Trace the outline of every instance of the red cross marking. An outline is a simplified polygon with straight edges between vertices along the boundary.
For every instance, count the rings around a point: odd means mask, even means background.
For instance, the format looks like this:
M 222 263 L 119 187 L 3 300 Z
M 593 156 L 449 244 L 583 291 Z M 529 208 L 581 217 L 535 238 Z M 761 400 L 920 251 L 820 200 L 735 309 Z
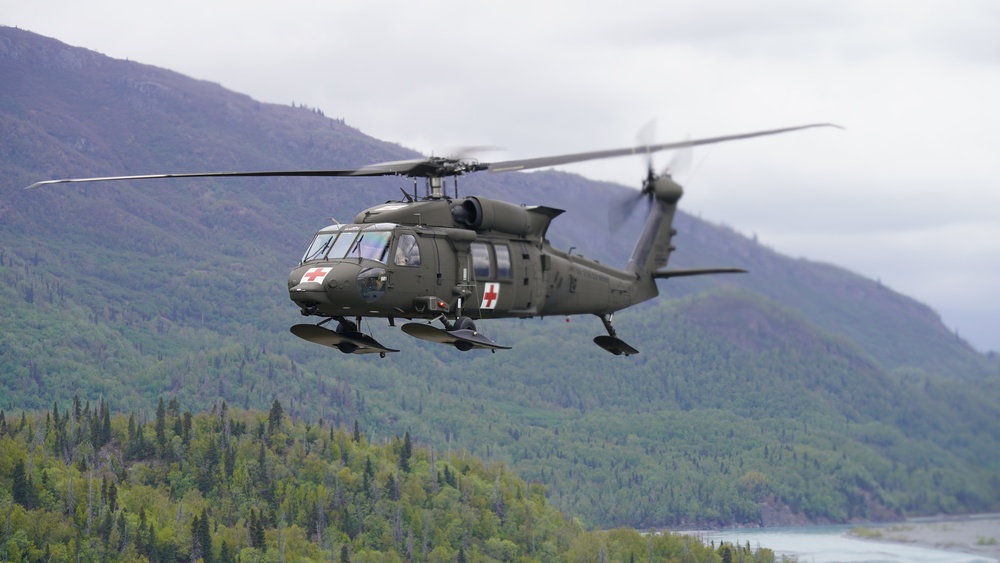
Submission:
M 323 278 L 327 275 L 332 268 L 311 268 L 304 274 L 302 278 L 302 282 L 321 282 Z
M 485 292 L 484 294 L 481 308 L 492 309 L 495 307 L 495 302 L 499 296 L 497 283 L 487 283 L 485 286 Z

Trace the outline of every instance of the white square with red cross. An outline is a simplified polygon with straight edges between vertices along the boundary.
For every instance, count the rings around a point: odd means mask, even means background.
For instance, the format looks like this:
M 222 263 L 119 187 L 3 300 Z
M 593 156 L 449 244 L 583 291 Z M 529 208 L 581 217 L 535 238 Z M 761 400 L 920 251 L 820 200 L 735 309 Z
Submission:
M 499 291 L 500 287 L 498 283 L 485 283 L 485 289 L 482 300 L 480 309 L 495 309 L 499 296 Z
M 327 274 L 330 272 L 332 268 L 326 267 L 314 267 L 305 272 L 302 277 L 300 283 L 313 282 L 322 284 Z

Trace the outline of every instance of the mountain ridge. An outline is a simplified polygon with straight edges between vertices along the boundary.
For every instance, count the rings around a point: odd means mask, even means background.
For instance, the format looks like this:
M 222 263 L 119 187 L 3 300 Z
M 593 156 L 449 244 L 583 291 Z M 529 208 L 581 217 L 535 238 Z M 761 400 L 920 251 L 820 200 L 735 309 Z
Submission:
M 870 515 L 981 510 L 1000 505 L 1000 484 L 990 480 L 999 438 L 997 364 L 948 331 L 927 306 L 835 266 L 785 257 L 735 232 L 680 212 L 673 267 L 744 266 L 751 274 L 664 282 L 661 299 L 619 313 L 615 327 L 643 353 L 624 362 L 593 346 L 589 338 L 603 331 L 597 318 L 500 321 L 480 327 L 515 350 L 482 356 L 419 342 L 375 323 L 365 328 L 405 351 L 383 360 L 345 356 L 295 340 L 286 328 L 302 319 L 288 301 L 284 279 L 312 234 L 332 216 L 345 222 L 370 203 L 400 198 L 397 179 L 290 179 L 149 181 L 22 190 L 35 181 L 54 177 L 243 169 L 340 168 L 417 156 L 403 147 L 372 138 L 313 109 L 268 104 L 163 69 L 112 59 L 13 28 L 0 28 L 0 72 L 15 79 L 0 83 L 0 127 L 5 138 L 0 186 L 0 406 L 45 410 L 55 400 L 103 396 L 140 411 L 161 394 L 177 395 L 194 408 L 209 408 L 222 398 L 243 408 L 265 408 L 278 398 L 292 416 L 348 423 L 357 418 L 376 431 L 399 435 L 408 430 L 426 442 L 467 448 L 477 455 L 511 463 L 526 479 L 545 482 L 556 505 L 600 526 L 758 523 L 762 506 L 783 505 L 813 521 L 846 521 Z M 607 204 L 630 190 L 560 171 L 463 177 L 461 190 L 519 203 L 554 205 L 569 210 L 548 231 L 552 242 L 618 266 L 629 256 L 639 225 L 630 222 L 614 237 L 605 237 Z M 761 487 L 740 486 L 752 469 L 769 477 Z

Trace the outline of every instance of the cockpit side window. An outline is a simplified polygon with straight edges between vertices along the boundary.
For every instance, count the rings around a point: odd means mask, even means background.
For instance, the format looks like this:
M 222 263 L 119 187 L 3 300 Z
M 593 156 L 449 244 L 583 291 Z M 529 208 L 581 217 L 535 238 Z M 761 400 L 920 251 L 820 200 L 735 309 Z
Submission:
M 336 232 L 333 233 L 320 233 L 316 235 L 307 251 L 300 262 L 304 263 L 316 260 L 321 260 L 326 257 L 327 253 L 333 245 L 337 234 Z
M 489 248 L 485 243 L 474 242 L 470 244 L 470 253 L 472 258 L 474 275 L 479 280 L 491 278 L 492 272 Z
M 415 236 L 409 233 L 400 235 L 397 243 L 394 260 L 395 265 L 402 266 L 421 266 L 420 250 Z

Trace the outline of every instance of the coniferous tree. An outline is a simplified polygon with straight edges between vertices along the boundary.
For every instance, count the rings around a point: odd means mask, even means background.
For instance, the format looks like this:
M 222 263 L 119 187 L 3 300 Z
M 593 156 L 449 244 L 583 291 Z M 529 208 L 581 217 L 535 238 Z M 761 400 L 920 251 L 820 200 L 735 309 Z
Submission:
M 399 461 L 399 469 L 405 473 L 410 473 L 410 459 L 412 456 L 412 442 L 408 430 L 405 434 L 403 446 Z
M 201 546 L 201 554 L 204 563 L 214 563 L 211 534 L 208 518 L 207 509 L 203 509 L 201 515 L 198 527 L 199 542 Z
M 210 439 L 198 477 L 198 488 L 202 493 L 206 494 L 214 487 L 219 461 L 218 450 L 214 439 Z
M 190 445 L 190 435 L 192 427 L 192 414 L 190 411 L 186 411 L 183 416 L 182 430 L 181 435 L 183 445 Z
M 100 438 L 102 446 L 108 443 L 111 438 L 111 432 L 110 409 L 107 404 L 102 401 L 101 418 L 102 418 Z
M 228 541 L 223 540 L 221 544 L 220 550 L 219 563 L 235 563 L 236 560 L 233 554 L 229 545 Z
M 191 550 L 191 560 L 196 561 L 202 557 L 203 551 L 201 540 L 202 540 L 200 532 L 201 529 L 200 518 L 197 514 L 193 519 L 191 525 L 191 539 L 192 543 Z
M 263 513 L 259 519 L 255 510 L 251 509 L 249 537 L 250 546 L 265 552 L 267 548 L 265 532 L 262 520 L 263 518 Z
M 159 398 L 156 414 L 155 433 L 157 446 L 161 452 L 165 448 L 166 442 L 165 428 L 166 424 L 166 411 L 162 397 Z
M 107 494 L 107 499 L 108 507 L 109 511 L 114 512 L 117 510 L 117 506 L 118 490 L 113 481 L 108 485 Z
M 251 508 L 249 521 L 248 526 L 248 537 L 247 541 L 250 546 L 256 548 L 256 536 L 255 534 L 257 526 L 257 519 L 255 509 Z
M 175 417 L 173 424 L 173 430 L 174 436 L 182 437 L 183 433 L 182 419 L 179 417 Z
M 231 480 L 232 478 L 235 466 L 235 451 L 231 443 L 225 449 L 223 457 L 224 473 L 227 480 Z
M 372 480 L 374 476 L 374 471 L 371 462 L 371 458 L 369 455 L 366 460 L 366 464 L 364 469 L 363 478 L 363 491 L 367 497 L 371 498 L 371 486 Z
M 13 500 L 26 508 L 30 508 L 30 496 L 24 461 L 19 459 L 14 468 L 12 475 L 12 492 Z
M 386 495 L 394 502 L 399 500 L 399 491 L 396 480 L 392 474 L 390 474 L 387 479 L 386 486 Z
M 279 401 L 275 399 L 272 404 L 268 418 L 268 435 L 272 434 L 279 429 L 282 423 L 284 415 L 283 409 Z
M 152 563 L 158 560 L 158 553 L 155 532 L 152 521 L 148 525 L 148 530 L 146 538 L 147 544 L 146 553 Z

